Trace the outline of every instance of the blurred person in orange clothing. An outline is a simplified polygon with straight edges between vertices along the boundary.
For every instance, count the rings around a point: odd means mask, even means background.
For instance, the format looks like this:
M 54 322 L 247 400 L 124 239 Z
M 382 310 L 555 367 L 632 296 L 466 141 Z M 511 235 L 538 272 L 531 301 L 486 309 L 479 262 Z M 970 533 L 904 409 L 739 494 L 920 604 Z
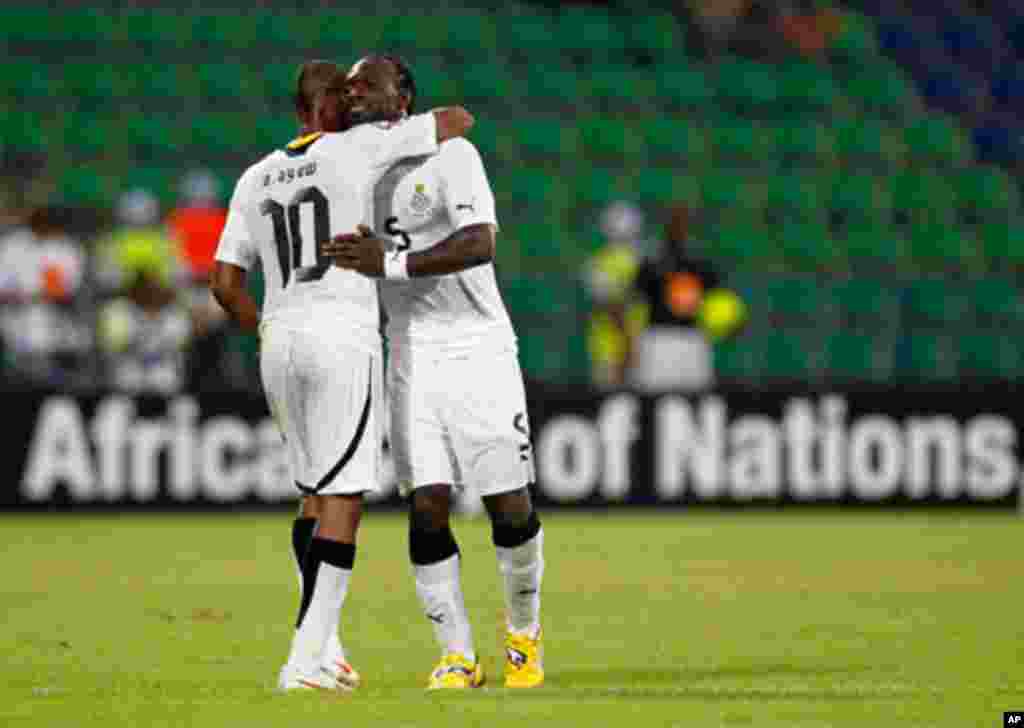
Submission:
M 181 181 L 179 203 L 167 218 L 168 228 L 178 243 L 180 256 L 193 282 L 206 285 L 214 267 L 214 253 L 227 218 L 227 211 L 220 201 L 220 186 L 216 177 L 209 170 L 197 169 L 187 173 Z
M 0 239 L 0 331 L 7 360 L 14 378 L 51 386 L 71 386 L 85 383 L 80 380 L 87 375 L 91 342 L 91 316 L 84 291 L 87 265 L 86 253 L 81 243 L 68 232 L 68 210 L 50 205 L 31 212 L 27 226 L 14 228 Z

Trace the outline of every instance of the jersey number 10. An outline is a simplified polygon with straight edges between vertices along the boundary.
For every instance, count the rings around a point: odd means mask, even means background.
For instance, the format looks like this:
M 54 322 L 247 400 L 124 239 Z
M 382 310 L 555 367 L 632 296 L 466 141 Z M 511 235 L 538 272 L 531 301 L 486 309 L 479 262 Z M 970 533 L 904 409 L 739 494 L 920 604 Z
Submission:
M 271 216 L 275 243 L 282 277 L 282 287 L 287 287 L 292 270 L 296 283 L 320 280 L 331 264 L 324 257 L 320 246 L 330 238 L 329 209 L 327 197 L 316 187 L 310 186 L 298 190 L 286 207 L 269 197 L 260 204 L 261 214 Z M 301 231 L 301 216 L 302 206 L 308 202 L 312 207 L 315 257 L 316 263 L 311 266 L 302 266 L 302 255 L 303 241 Z

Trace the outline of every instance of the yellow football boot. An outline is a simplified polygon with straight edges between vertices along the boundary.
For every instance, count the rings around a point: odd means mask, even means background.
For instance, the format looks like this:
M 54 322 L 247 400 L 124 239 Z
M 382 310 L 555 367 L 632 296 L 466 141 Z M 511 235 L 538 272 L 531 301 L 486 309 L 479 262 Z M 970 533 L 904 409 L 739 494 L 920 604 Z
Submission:
M 445 689 L 479 688 L 485 683 L 485 677 L 479 661 L 472 663 L 463 655 L 459 653 L 451 653 L 444 656 L 431 674 L 428 683 L 428 690 Z
M 506 632 L 505 647 L 506 658 L 505 665 L 505 687 L 510 688 L 528 688 L 542 686 L 544 679 L 542 633 L 539 627 L 534 638 L 527 634 Z

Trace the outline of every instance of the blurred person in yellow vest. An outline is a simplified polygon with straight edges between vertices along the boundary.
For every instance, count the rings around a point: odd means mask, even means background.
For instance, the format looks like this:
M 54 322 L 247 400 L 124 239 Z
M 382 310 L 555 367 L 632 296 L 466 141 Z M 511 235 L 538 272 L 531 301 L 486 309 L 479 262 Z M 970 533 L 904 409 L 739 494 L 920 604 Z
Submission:
M 627 202 L 619 201 L 611 204 L 601 213 L 600 228 L 606 242 L 585 265 L 585 281 L 592 305 L 587 331 L 587 346 L 591 364 L 591 382 L 600 389 L 612 389 L 626 385 L 625 375 L 629 364 L 634 339 L 643 330 L 647 317 L 647 305 L 635 295 L 633 284 L 641 263 L 641 243 L 644 227 L 644 218 L 641 210 Z
M 136 188 L 126 192 L 119 198 L 115 211 L 117 227 L 108 235 L 97 243 L 95 264 L 98 283 L 106 294 L 116 294 L 126 285 L 133 274 L 142 266 L 165 285 L 176 285 L 184 281 L 185 274 L 179 258 L 177 241 L 170 235 L 161 221 L 160 206 L 158 201 L 148 189 Z
M 713 342 L 734 334 L 742 325 L 746 316 L 744 304 L 733 292 L 724 287 L 723 276 L 708 262 L 692 255 L 689 230 L 690 210 L 685 204 L 676 204 L 670 211 L 663 242 L 657 256 L 643 261 L 637 270 L 634 282 L 635 291 L 648 301 L 649 321 L 637 339 L 626 381 L 634 389 L 643 393 L 670 391 L 701 391 L 714 384 Z

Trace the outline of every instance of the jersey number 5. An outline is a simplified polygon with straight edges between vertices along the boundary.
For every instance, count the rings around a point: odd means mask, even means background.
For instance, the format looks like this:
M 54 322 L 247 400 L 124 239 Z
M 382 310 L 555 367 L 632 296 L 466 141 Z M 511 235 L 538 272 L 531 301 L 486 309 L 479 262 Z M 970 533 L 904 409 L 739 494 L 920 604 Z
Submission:
M 298 190 L 286 207 L 269 197 L 260 204 L 261 213 L 271 217 L 277 254 L 282 276 L 282 287 L 287 286 L 292 270 L 296 283 L 320 280 L 331 264 L 323 256 L 320 245 L 330 238 L 329 207 L 327 197 L 316 187 L 309 186 Z M 303 241 L 301 231 L 301 216 L 302 206 L 307 203 L 312 206 L 315 256 L 315 264 L 311 266 L 302 266 L 302 255 Z

